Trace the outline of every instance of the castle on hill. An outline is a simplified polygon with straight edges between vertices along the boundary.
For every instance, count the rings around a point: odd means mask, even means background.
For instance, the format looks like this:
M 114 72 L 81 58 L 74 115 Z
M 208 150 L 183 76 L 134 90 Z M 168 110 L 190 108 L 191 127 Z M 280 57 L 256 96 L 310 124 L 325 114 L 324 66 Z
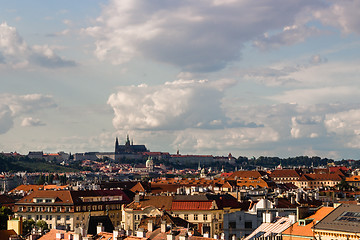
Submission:
M 116 136 L 115 147 L 115 154 L 121 155 L 124 154 L 136 154 L 148 152 L 150 151 L 144 146 L 146 145 L 134 145 L 132 140 L 131 144 L 129 138 L 129 137 L 127 134 L 127 139 L 124 145 L 119 145 L 118 139 Z
M 114 152 L 92 152 L 78 153 L 74 154 L 74 160 L 94 160 L 108 158 L 116 161 L 120 161 L 125 158 L 128 159 L 142 159 L 145 153 L 150 153 L 150 152 L 146 147 L 145 145 L 134 145 L 132 140 L 131 143 L 128 135 L 124 145 L 120 145 L 119 142 L 118 138 L 116 136 L 115 143 L 115 147 Z

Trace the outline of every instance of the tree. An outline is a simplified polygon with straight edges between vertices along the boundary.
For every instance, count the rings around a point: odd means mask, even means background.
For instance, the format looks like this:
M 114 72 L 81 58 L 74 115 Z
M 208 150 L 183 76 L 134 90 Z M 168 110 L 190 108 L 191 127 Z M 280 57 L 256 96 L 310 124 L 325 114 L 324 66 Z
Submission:
M 42 231 L 47 230 L 48 230 L 48 223 L 47 225 L 46 221 L 42 220 L 40 220 L 36 222 L 36 226 L 42 230 Z
M 0 208 L 0 230 L 6 230 L 7 228 L 7 221 L 10 215 L 11 216 L 13 214 L 12 210 L 10 208 L 6 207 L 4 207 L 4 206 Z
M 45 182 L 45 178 L 43 174 L 41 174 L 38 179 L 37 182 L 38 185 L 43 185 Z
M 23 223 L 23 236 L 24 236 L 31 232 L 31 231 L 35 226 L 35 221 L 32 219 L 28 219 L 30 220 L 24 220 Z

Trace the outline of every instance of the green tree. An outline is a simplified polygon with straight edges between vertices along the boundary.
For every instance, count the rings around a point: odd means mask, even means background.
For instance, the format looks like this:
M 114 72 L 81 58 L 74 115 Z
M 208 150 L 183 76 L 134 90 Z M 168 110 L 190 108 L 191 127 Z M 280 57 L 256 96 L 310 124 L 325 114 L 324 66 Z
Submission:
M 31 232 L 31 231 L 35 226 L 35 221 L 32 219 L 28 219 L 30 220 L 24 220 L 23 223 L 23 236 L 24 236 Z
M 38 179 L 37 182 L 38 185 L 43 185 L 45 182 L 45 178 L 43 174 L 41 174 Z
M 48 230 L 48 223 L 47 225 L 46 221 L 42 220 L 40 220 L 36 222 L 36 226 L 42 230 L 42 231 L 47 230 Z
M 4 206 L 0 208 L 0 230 L 6 230 L 7 228 L 7 221 L 10 215 L 11 216 L 13 214 L 12 210 L 10 208 L 6 207 L 4 207 Z

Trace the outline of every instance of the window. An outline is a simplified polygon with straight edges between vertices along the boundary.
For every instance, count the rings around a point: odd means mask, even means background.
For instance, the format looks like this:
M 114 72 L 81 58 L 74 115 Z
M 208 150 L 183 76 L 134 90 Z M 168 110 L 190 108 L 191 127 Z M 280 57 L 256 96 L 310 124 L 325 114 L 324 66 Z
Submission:
M 198 219 L 198 214 L 194 214 L 194 220 L 197 221 Z
M 68 214 L 66 217 L 67 222 L 69 219 L 70 221 L 70 216 Z
M 219 219 L 222 219 L 222 214 L 220 212 L 219 216 Z
M 52 220 L 52 215 L 49 215 L 49 220 Z
M 57 220 L 61 220 L 61 216 L 59 214 L 57 217 Z
M 175 217 L 179 217 L 179 214 L 175 214 Z
M 229 222 L 229 228 L 231 229 L 235 229 L 236 227 L 236 222 Z
M 31 215 L 28 215 L 27 218 L 29 221 L 31 219 Z
M 246 221 L 245 224 L 245 228 L 248 229 L 252 229 L 252 222 L 250 221 Z
M 184 219 L 187 220 L 188 220 L 188 214 L 184 214 Z
M 203 220 L 206 221 L 208 220 L 208 215 L 206 214 L 203 215 Z

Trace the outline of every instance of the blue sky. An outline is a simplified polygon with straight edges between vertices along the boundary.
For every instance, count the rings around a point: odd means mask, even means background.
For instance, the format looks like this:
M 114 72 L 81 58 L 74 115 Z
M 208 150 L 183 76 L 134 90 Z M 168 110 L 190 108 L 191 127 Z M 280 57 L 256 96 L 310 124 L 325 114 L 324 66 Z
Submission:
M 143 0 L 73 1 L 14 1 L 1 1 L 0 18 L 0 151 L 15 151 L 26 154 L 30 151 L 58 152 L 112 151 L 116 135 L 125 142 L 127 133 L 138 144 L 144 144 L 153 151 L 163 151 L 173 153 L 226 155 L 231 152 L 234 156 L 272 156 L 289 157 L 302 155 L 326 157 L 336 159 L 359 158 L 360 138 L 360 86 L 359 82 L 360 22 L 358 15 L 360 3 L 354 0 L 334 1 L 326 0 L 258 0 L 210 0 L 188 1 Z

